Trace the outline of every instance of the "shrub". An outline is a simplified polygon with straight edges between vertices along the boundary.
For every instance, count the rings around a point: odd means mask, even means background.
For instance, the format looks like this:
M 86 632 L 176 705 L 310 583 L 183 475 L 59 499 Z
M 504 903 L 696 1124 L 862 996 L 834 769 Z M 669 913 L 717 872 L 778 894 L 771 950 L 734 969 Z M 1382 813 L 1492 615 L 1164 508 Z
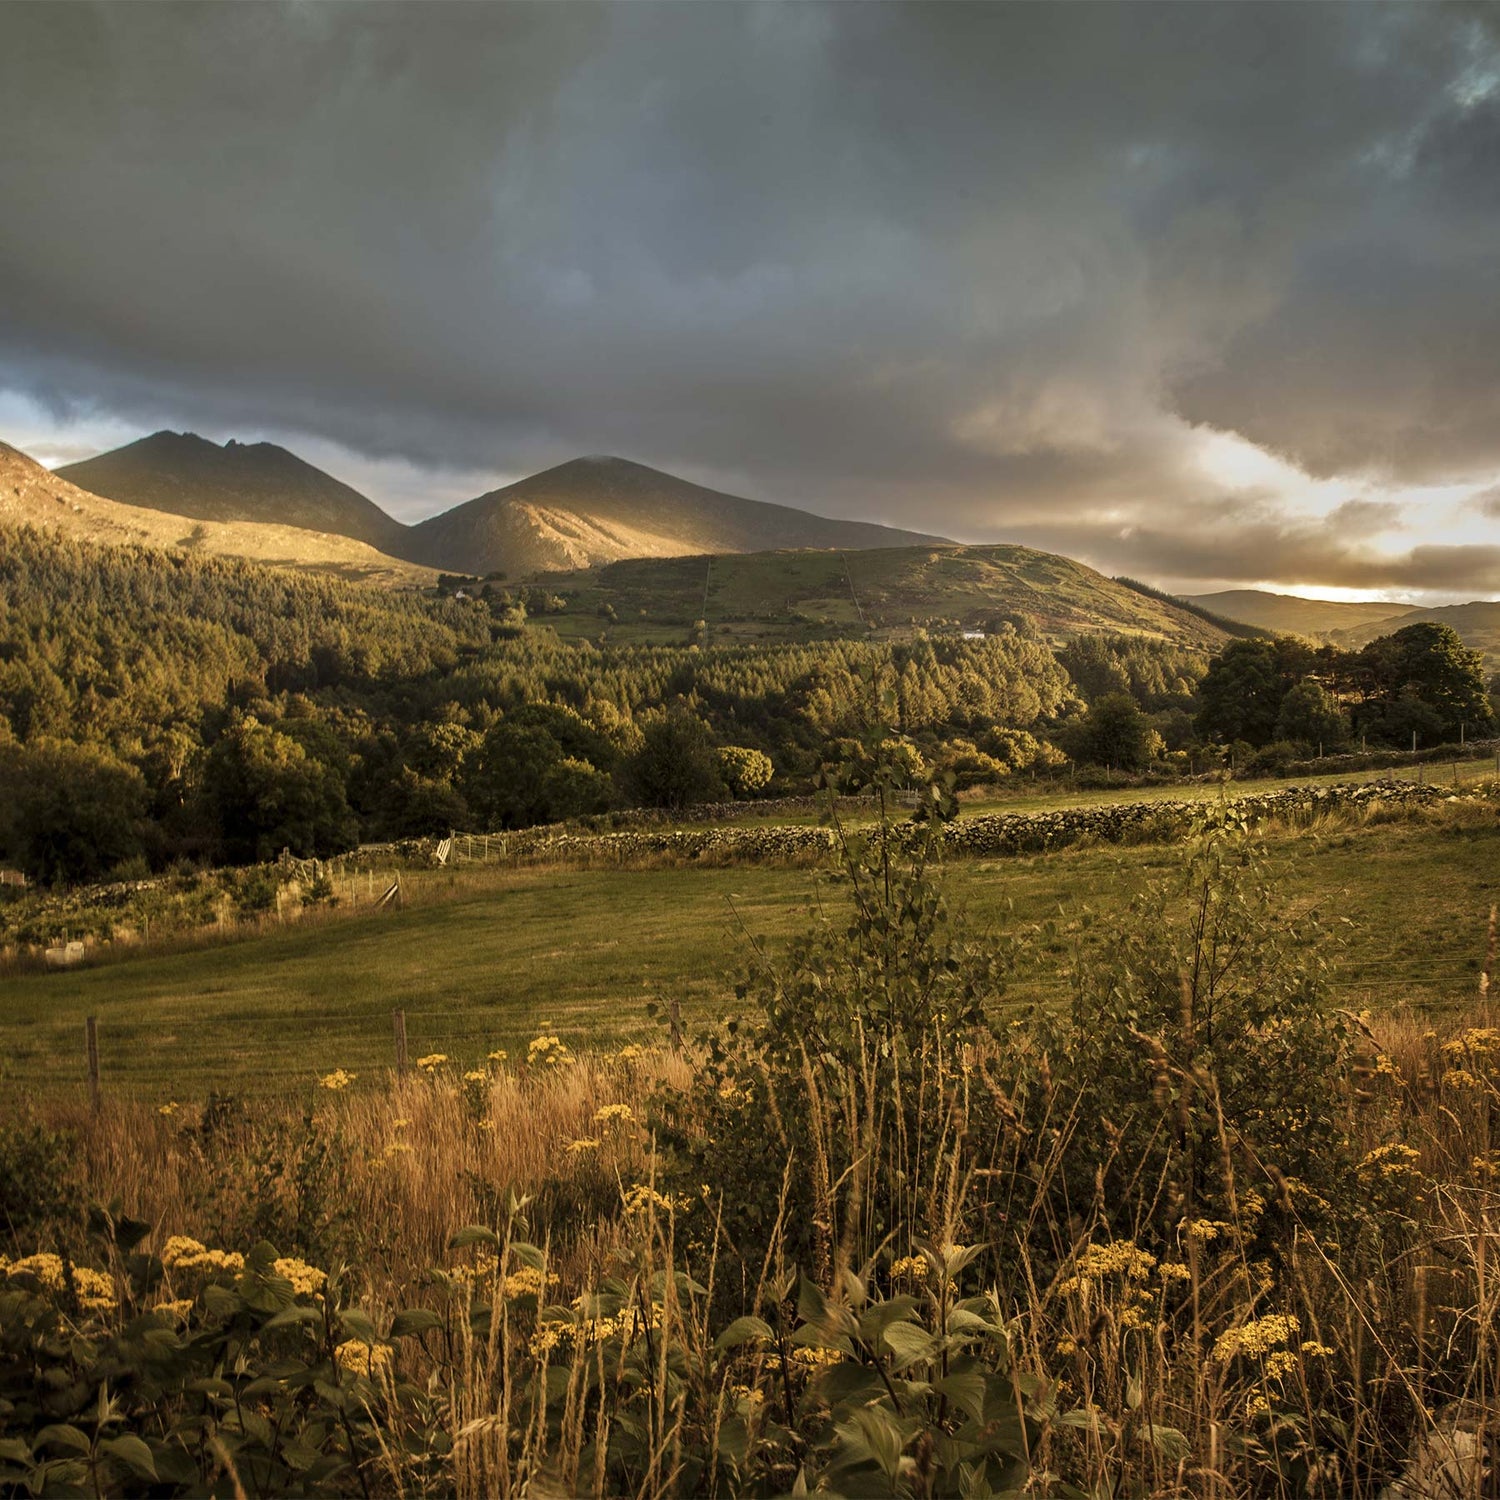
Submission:
M 736 799 L 752 796 L 764 790 L 772 778 L 774 767 L 769 757 L 759 750 L 737 746 L 723 746 L 717 752 L 719 774 Z

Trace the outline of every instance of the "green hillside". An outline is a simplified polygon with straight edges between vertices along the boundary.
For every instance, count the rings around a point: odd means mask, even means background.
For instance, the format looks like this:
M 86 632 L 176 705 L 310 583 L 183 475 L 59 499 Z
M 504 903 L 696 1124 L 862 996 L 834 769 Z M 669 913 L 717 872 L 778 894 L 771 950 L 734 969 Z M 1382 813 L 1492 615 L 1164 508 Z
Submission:
M 1279 633 L 1317 637 L 1376 626 L 1372 634 L 1382 634 L 1398 628 L 1397 618 L 1412 613 L 1412 605 L 1387 600 L 1351 602 L 1310 599 L 1261 590 L 1241 589 L 1186 597 L 1188 601 L 1232 620 Z
M 852 635 L 893 636 L 915 629 L 985 630 L 1024 616 L 1053 639 L 1094 632 L 1124 633 L 1212 649 L 1224 643 L 1225 633 L 1191 612 L 1143 594 L 1067 558 L 1017 545 L 904 547 L 849 551 L 774 551 L 735 555 L 625 560 L 591 568 L 534 575 L 533 586 L 560 599 L 565 608 L 546 617 L 561 635 L 627 641 L 679 639 L 700 620 L 711 640 L 803 640 Z

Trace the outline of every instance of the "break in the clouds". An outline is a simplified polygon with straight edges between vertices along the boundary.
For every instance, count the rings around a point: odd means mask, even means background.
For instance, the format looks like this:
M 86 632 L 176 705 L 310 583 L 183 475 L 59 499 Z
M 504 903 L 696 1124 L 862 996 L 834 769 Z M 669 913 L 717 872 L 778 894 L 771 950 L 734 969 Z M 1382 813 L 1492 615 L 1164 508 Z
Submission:
M 285 441 L 409 516 L 581 452 L 615 451 L 740 493 L 977 540 L 1023 539 L 1177 586 L 1262 582 L 1446 596 L 1500 591 L 1500 445 L 1500 11 L 1481 6 L 638 4 L 0 6 L 0 384 L 33 418 L 33 446 L 63 453 L 163 426 Z

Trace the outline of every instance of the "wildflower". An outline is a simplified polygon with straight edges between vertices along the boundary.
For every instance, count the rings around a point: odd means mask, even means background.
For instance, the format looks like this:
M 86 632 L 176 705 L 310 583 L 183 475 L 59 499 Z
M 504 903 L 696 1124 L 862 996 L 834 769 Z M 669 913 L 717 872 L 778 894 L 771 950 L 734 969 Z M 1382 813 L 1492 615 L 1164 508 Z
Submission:
M 1316 1358 L 1332 1358 L 1335 1351 L 1330 1347 L 1315 1341 L 1305 1341 L 1301 1343 L 1299 1352 L 1306 1356 Z
M 502 1049 L 497 1049 L 490 1051 L 487 1055 L 487 1061 L 494 1065 L 498 1066 L 504 1063 L 508 1060 L 508 1054 L 506 1050 Z
M 917 1281 L 925 1280 L 929 1271 L 928 1263 L 922 1256 L 907 1256 L 895 1260 L 890 1267 L 890 1273 L 893 1280 L 906 1279 Z
M 411 1122 L 409 1118 L 397 1118 L 392 1123 L 392 1130 L 401 1130 L 410 1126 Z
M 161 1253 L 162 1265 L 175 1270 L 197 1270 L 238 1273 L 244 1270 L 244 1257 L 239 1253 L 206 1248 L 201 1242 L 186 1236 L 170 1236 Z
M 463 1082 L 473 1084 L 483 1084 L 489 1082 L 489 1075 L 487 1071 L 481 1069 L 467 1070 L 463 1075 Z
M 417 1059 L 415 1066 L 426 1072 L 431 1073 L 444 1064 L 449 1060 L 447 1054 L 433 1053 Z
M 387 1144 L 383 1153 L 383 1159 L 388 1161 L 401 1154 L 412 1154 L 413 1148 L 409 1143 L 403 1140 L 396 1140 Z
M 1059 1284 L 1058 1290 L 1065 1294 L 1079 1289 L 1089 1283 L 1101 1281 L 1108 1276 L 1123 1275 L 1129 1280 L 1145 1281 L 1156 1267 L 1156 1258 L 1139 1249 L 1132 1241 L 1118 1241 L 1105 1245 L 1089 1244 L 1075 1263 L 1075 1274 Z
M 1271 1408 L 1268 1400 L 1263 1394 L 1257 1393 L 1248 1398 L 1246 1404 L 1246 1417 L 1252 1420 L 1260 1416 L 1269 1415 Z
M 644 1057 L 644 1049 L 638 1044 L 630 1043 L 620 1049 L 615 1055 L 617 1061 L 632 1063 L 638 1061 Z
M 193 1299 L 175 1299 L 160 1302 L 150 1310 L 169 1318 L 178 1323 L 184 1323 L 188 1321 L 195 1304 Z
M 596 1111 L 593 1117 L 595 1123 L 610 1125 L 634 1123 L 635 1117 L 629 1104 L 617 1103 L 603 1106 Z
M 1210 1221 L 1203 1219 L 1186 1222 L 1182 1230 L 1189 1239 L 1203 1243 L 1209 1242 L 1217 1238 L 1221 1230 L 1228 1229 L 1228 1225 L 1221 1221 Z
M 1163 1282 L 1183 1281 L 1191 1278 L 1191 1271 L 1186 1265 L 1176 1262 L 1162 1262 L 1157 1268 L 1157 1274 Z
M 541 1298 L 547 1286 L 557 1285 L 558 1277 L 555 1273 L 547 1273 L 544 1277 L 542 1272 L 530 1266 L 522 1266 L 505 1277 L 503 1284 L 504 1295 L 510 1299 L 531 1296 Z
M 328 1074 L 321 1077 L 318 1081 L 318 1087 L 331 1091 L 340 1091 L 349 1087 L 356 1079 L 356 1075 L 339 1068 Z
M 1388 1054 L 1378 1053 L 1375 1060 L 1375 1071 L 1377 1075 L 1390 1077 L 1399 1084 L 1403 1079 L 1392 1058 Z
M 1358 1170 L 1387 1177 L 1394 1177 L 1413 1169 L 1420 1158 L 1420 1153 L 1415 1149 L 1400 1143 L 1393 1143 L 1374 1148 L 1364 1156 L 1358 1165 Z
M 1483 1086 L 1483 1080 L 1467 1069 L 1450 1069 L 1443 1074 L 1442 1083 L 1448 1087 L 1467 1090 L 1480 1090 Z
M 480 1119 L 477 1123 L 479 1129 L 492 1132 L 497 1128 L 495 1120 L 489 1117 L 485 1117 Z
M 158 1106 L 157 1113 L 164 1118 L 170 1118 L 178 1112 L 179 1108 L 177 1101 L 173 1100 Z
M 625 1216 L 631 1217 L 643 1214 L 652 1208 L 669 1211 L 677 1206 L 672 1199 L 661 1194 L 646 1184 L 636 1184 L 625 1193 L 622 1200 Z
M 1270 1314 L 1226 1331 L 1216 1340 L 1211 1356 L 1215 1363 L 1227 1364 L 1237 1355 L 1256 1358 L 1266 1355 L 1295 1336 L 1300 1326 L 1297 1317 L 1288 1315 Z
M 50 1252 L 40 1252 L 7 1264 L 4 1272 L 8 1277 L 20 1274 L 28 1274 L 38 1281 L 45 1290 L 60 1291 L 64 1284 L 64 1274 L 63 1263 L 60 1257 Z
M 528 1046 L 527 1062 L 532 1066 L 561 1067 L 571 1064 L 574 1060 L 571 1050 L 556 1035 L 542 1035 L 533 1039 Z
M 370 1344 L 356 1337 L 339 1344 L 335 1350 L 335 1360 L 340 1367 L 373 1379 L 389 1371 L 393 1352 L 388 1344 Z
M 586 1152 L 599 1149 L 601 1140 L 593 1138 L 579 1138 L 571 1141 L 565 1148 L 569 1155 L 580 1155 Z
M 275 1272 L 292 1283 L 294 1294 L 313 1296 L 321 1291 L 327 1279 L 326 1274 L 296 1258 L 286 1257 L 277 1259 L 274 1263 Z

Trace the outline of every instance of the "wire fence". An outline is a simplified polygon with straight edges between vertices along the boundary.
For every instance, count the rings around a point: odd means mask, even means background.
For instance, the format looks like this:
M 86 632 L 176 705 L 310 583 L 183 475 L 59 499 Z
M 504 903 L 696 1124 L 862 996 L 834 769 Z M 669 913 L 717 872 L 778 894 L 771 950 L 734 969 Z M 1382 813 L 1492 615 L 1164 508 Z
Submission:
M 321 1077 L 341 1068 L 372 1081 L 416 1068 L 421 1059 L 437 1055 L 457 1067 L 479 1067 L 498 1050 L 512 1060 L 524 1060 L 529 1042 L 538 1035 L 562 1034 L 574 1051 L 609 1048 L 631 1039 L 661 1042 L 665 1034 L 649 1022 L 642 1002 L 568 1024 L 531 1014 L 530 1008 L 483 1011 L 376 1009 L 343 1012 L 272 1010 L 231 1015 L 169 1015 L 151 1020 L 71 1017 L 28 1024 L 0 1023 L 7 1054 L 0 1080 L 12 1090 L 76 1091 L 160 1100 L 231 1093 L 251 1100 L 309 1096 Z

